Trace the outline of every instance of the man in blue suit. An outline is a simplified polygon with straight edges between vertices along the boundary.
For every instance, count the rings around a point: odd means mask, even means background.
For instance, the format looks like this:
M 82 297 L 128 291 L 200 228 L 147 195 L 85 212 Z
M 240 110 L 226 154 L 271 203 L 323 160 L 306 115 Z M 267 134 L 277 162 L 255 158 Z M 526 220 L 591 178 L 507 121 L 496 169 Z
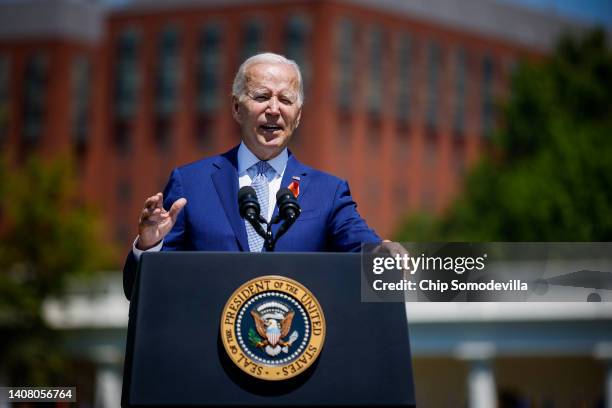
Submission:
M 276 194 L 280 188 L 291 187 L 302 209 L 302 214 L 276 245 L 276 251 L 359 251 L 362 243 L 378 243 L 382 241 L 361 217 L 351 196 L 347 182 L 302 164 L 286 149 L 292 135 L 299 124 L 303 99 L 302 76 L 296 63 L 277 54 L 265 53 L 248 58 L 238 70 L 232 87 L 232 115 L 241 128 L 242 143 L 226 153 L 183 166 L 174 170 L 164 191 L 146 199 L 140 218 L 137 238 L 124 266 L 124 288 L 127 298 L 131 294 L 138 259 L 144 251 L 175 250 L 219 251 L 262 251 L 263 241 L 239 214 L 237 196 L 239 188 L 250 185 L 255 189 L 261 206 L 261 215 L 269 221 L 279 211 L 276 207 Z

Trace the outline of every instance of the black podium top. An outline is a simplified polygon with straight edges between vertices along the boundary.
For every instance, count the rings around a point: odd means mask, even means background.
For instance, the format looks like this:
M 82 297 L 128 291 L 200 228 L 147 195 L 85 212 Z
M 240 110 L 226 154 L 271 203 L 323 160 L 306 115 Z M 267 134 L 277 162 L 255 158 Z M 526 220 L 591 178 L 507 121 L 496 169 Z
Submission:
M 414 406 L 415 402 L 407 324 L 404 303 L 362 303 L 360 297 L 360 254 L 301 253 L 226 253 L 164 252 L 142 255 L 131 304 L 123 388 L 122 405 L 127 407 L 166 406 L 335 406 Z M 298 281 L 310 290 L 318 300 L 324 312 L 327 328 L 323 349 L 317 361 L 303 375 L 284 381 L 264 381 L 245 374 L 228 359 L 219 334 L 221 312 L 234 290 L 253 278 L 264 275 L 281 275 Z

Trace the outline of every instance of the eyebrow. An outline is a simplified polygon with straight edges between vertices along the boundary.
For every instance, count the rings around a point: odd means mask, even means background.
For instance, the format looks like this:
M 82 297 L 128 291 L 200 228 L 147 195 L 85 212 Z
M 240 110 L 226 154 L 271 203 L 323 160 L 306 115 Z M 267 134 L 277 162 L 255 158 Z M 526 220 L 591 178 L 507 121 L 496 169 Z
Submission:
M 259 89 L 255 89 L 248 91 L 248 94 L 253 94 L 258 95 L 265 94 L 269 94 L 273 93 L 267 88 L 257 88 Z M 280 97 L 291 98 L 293 99 L 297 99 L 297 93 L 293 91 L 281 91 L 279 94 Z
M 252 89 L 247 92 L 249 93 L 270 93 L 271 91 L 269 89 L 265 88 L 255 88 L 257 89 Z

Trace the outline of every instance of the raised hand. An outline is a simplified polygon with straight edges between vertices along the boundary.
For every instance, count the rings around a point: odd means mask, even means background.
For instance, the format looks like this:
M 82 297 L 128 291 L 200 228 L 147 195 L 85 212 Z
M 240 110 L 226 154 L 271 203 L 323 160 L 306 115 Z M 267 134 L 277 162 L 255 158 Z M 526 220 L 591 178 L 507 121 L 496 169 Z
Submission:
M 163 195 L 161 192 L 146 199 L 144 205 L 139 221 L 138 229 L 139 235 L 138 241 L 135 246 L 141 250 L 146 250 L 156 245 L 170 232 L 174 225 L 178 215 L 187 202 L 186 198 L 179 198 L 173 203 L 169 211 L 166 211 L 163 206 Z

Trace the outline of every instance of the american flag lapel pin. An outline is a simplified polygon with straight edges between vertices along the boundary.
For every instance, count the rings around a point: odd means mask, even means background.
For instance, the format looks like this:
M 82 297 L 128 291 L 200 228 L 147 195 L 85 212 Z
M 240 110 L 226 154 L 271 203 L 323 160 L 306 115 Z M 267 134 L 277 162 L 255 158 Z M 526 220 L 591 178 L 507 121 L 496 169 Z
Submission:
M 292 180 L 288 187 L 288 188 L 293 194 L 296 199 L 299 195 L 299 185 L 300 177 L 296 176 L 292 176 Z

